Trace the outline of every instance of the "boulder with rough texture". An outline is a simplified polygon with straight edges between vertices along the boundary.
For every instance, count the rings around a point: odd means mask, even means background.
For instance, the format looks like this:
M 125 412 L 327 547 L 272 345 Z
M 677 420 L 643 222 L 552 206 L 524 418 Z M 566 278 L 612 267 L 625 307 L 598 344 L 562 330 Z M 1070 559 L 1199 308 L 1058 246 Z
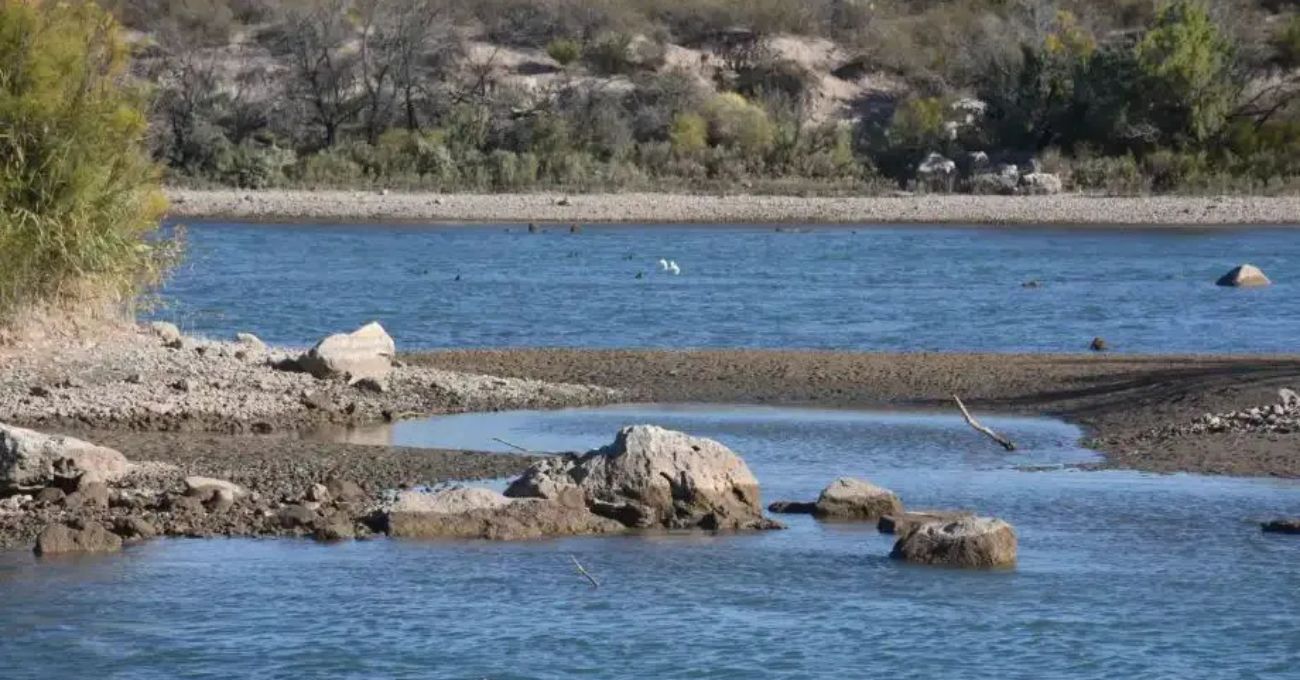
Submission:
M 241 486 L 229 481 L 199 476 L 190 476 L 183 479 L 187 495 L 204 499 L 218 494 L 229 497 L 234 500 L 238 500 L 247 496 L 249 492 Z
M 1019 192 L 1026 195 L 1052 195 L 1061 193 L 1063 186 L 1062 180 L 1057 175 L 1043 172 L 1032 172 L 1019 177 Z
M 171 345 L 183 342 L 183 336 L 178 327 L 173 323 L 162 321 L 154 321 L 149 324 L 150 331 L 162 340 L 165 345 Z
M 240 332 L 236 334 L 236 341 L 248 349 L 256 351 L 263 351 L 267 349 L 265 343 L 255 335 L 247 332 Z
M 1300 517 L 1296 518 L 1285 518 L 1275 519 L 1261 524 L 1262 531 L 1269 533 L 1292 534 L 1296 534 L 1300 535 Z
M 924 524 L 901 537 L 892 548 L 891 557 L 914 563 L 969 568 L 1013 567 L 1017 558 L 1017 537 L 1011 525 L 999 519 L 973 516 L 948 522 L 933 522 Z
M 868 520 L 873 520 L 887 514 L 902 512 L 903 507 L 901 501 L 892 491 L 863 480 L 844 477 L 835 480 L 822 491 L 815 505 L 814 514 L 821 518 Z
M 61 486 L 84 475 L 88 475 L 99 481 L 114 481 L 131 471 L 132 465 L 120 452 L 67 436 L 46 434 L 22 428 L 0 425 L 0 489 L 34 490 L 53 485 Z
M 390 536 L 405 538 L 475 538 L 497 540 L 517 540 L 557 536 L 616 533 L 625 528 L 617 522 L 594 514 L 582 507 L 575 507 L 544 499 L 512 499 L 485 488 L 459 488 L 436 493 L 402 492 L 383 519 Z
M 35 554 L 42 555 L 82 552 L 108 552 L 120 550 L 122 546 L 122 538 L 94 522 L 88 522 L 77 527 L 62 524 L 50 524 L 38 535 L 34 549 Z
M 1243 264 L 1234 268 L 1216 281 L 1216 285 L 1226 287 L 1263 287 L 1272 284 L 1267 276 L 1256 266 L 1249 264 Z
M 351 384 L 365 379 L 384 381 L 392 370 L 392 360 L 396 353 L 395 343 L 379 323 L 371 322 L 351 333 L 330 335 L 296 360 L 300 369 L 319 379 L 346 377 Z
M 570 506 L 584 506 L 596 514 L 616 520 L 629 527 L 644 528 L 762 529 L 779 528 L 779 524 L 763 516 L 758 482 L 741 458 L 719 442 L 649 425 L 622 428 L 611 445 L 580 455 L 546 459 L 535 464 L 507 489 L 506 496 L 542 498 Z
M 877 528 L 880 533 L 904 536 L 922 525 L 934 522 L 950 522 L 972 517 L 972 513 L 961 511 L 929 510 L 917 510 L 887 514 L 880 517 L 877 524 Z

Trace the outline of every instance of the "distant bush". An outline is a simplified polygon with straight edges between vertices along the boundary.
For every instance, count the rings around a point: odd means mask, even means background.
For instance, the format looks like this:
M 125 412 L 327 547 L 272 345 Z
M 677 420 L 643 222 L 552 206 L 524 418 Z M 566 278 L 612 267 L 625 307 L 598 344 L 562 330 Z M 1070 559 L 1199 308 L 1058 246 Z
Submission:
M 708 146 L 708 122 L 701 116 L 694 113 L 686 112 L 680 114 L 674 119 L 670 129 L 669 135 L 672 151 L 682 155 L 695 154 Z
M 705 115 L 708 121 L 710 141 L 716 145 L 732 147 L 750 156 L 763 153 L 772 145 L 775 135 L 775 129 L 767 114 L 763 109 L 735 93 L 726 93 L 715 96 L 706 104 Z
M 561 38 L 550 41 L 545 48 L 548 55 L 563 67 L 567 67 L 572 63 L 578 60 L 582 55 L 582 49 L 578 42 L 567 38 Z
M 19 310 L 29 306 L 125 303 L 143 287 L 159 281 L 172 253 L 171 244 L 153 238 L 165 208 L 157 171 L 142 142 L 146 133 L 145 92 L 127 78 L 128 54 L 116 22 L 93 2 L 0 2 L 0 258 L 0 320 L 7 321 Z

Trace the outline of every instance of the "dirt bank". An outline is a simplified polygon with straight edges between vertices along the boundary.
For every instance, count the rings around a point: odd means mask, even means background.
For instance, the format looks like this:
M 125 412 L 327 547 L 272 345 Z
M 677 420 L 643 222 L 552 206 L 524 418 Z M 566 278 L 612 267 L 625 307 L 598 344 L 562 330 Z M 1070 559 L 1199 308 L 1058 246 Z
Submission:
M 1020 225 L 1291 225 L 1300 213 L 1300 197 L 1103 197 L 1072 195 L 1011 197 L 956 195 L 809 198 L 792 196 L 702 195 L 639 193 L 575 195 L 545 194 L 433 194 L 354 191 L 256 191 L 228 190 L 202 191 L 170 189 L 172 218 L 221 218 L 257 221 L 285 220 L 459 222 L 657 222 L 830 223 L 880 224 L 921 223 Z
M 640 401 L 783 404 L 839 407 L 934 406 L 952 409 L 951 394 L 958 394 L 974 409 L 1058 416 L 1088 428 L 1090 445 L 1106 453 L 1111 466 L 1153 471 L 1300 477 L 1300 430 L 1255 429 L 1210 431 L 1196 425 L 1203 416 L 1277 403 L 1279 387 L 1300 387 L 1300 356 L 1177 356 L 853 353 L 727 350 L 703 351 L 478 350 L 430 353 L 409 358 L 413 364 L 549 381 L 565 381 L 619 387 Z

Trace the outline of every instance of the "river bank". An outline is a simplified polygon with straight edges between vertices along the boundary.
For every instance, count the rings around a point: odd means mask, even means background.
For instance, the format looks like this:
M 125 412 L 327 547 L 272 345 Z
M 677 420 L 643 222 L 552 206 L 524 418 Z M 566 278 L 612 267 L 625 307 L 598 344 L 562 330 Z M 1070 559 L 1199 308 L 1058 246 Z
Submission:
M 1105 226 L 1199 226 L 1294 225 L 1300 212 L 1300 197 L 1181 197 L 1108 197 L 1075 195 L 1023 196 L 924 195 L 873 197 L 814 197 L 735 195 L 695 195 L 644 193 L 567 195 L 555 193 L 519 194 L 435 194 L 362 191 L 220 190 L 169 189 L 171 219 L 226 219 L 252 221 L 304 220 L 329 221 L 466 222 L 754 223 L 927 224 Z

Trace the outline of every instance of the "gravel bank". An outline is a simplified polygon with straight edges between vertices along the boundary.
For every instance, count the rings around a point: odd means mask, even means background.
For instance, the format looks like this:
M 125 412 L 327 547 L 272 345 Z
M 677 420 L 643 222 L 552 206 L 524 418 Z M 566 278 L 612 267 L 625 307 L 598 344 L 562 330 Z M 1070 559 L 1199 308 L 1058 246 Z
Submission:
M 718 196 L 638 193 L 563 196 L 559 194 L 421 194 L 344 191 L 201 191 L 170 189 L 172 218 L 221 218 L 258 221 L 298 219 L 326 221 L 355 220 L 441 222 L 457 221 L 542 222 L 634 222 L 855 223 L 859 224 L 936 223 L 1012 225 L 1294 225 L 1300 212 L 1300 197 L 1097 197 L 1073 195 L 1011 197 L 954 195 L 818 198 L 736 195 Z
M 140 431 L 197 431 L 270 433 L 308 428 L 325 424 L 363 424 L 438 413 L 610 403 L 621 399 L 619 391 L 586 385 L 558 384 L 456 372 L 428 367 L 399 366 L 392 374 L 386 392 L 375 392 L 337 380 L 318 380 L 307 374 L 276 369 L 275 364 L 298 353 L 291 349 L 251 347 L 242 343 L 189 338 L 171 345 L 147 329 L 126 328 L 101 334 L 91 341 L 68 341 L 9 349 L 0 360 L 0 422 L 46 429 L 117 428 Z
M 409 357 L 412 364 L 551 381 L 559 380 L 621 387 L 638 401 L 743 403 L 853 407 L 912 406 L 953 409 L 951 395 L 958 394 L 972 409 L 1058 416 L 1088 429 L 1087 444 L 1106 453 L 1109 466 L 1164 472 L 1300 477 L 1300 429 L 1283 432 L 1271 426 L 1214 429 L 1197 426 L 1208 415 L 1276 405 L 1279 388 L 1300 386 L 1300 356 L 1175 356 L 917 353 L 909 354 L 739 350 L 682 351 L 594 350 L 481 350 L 432 353 Z

